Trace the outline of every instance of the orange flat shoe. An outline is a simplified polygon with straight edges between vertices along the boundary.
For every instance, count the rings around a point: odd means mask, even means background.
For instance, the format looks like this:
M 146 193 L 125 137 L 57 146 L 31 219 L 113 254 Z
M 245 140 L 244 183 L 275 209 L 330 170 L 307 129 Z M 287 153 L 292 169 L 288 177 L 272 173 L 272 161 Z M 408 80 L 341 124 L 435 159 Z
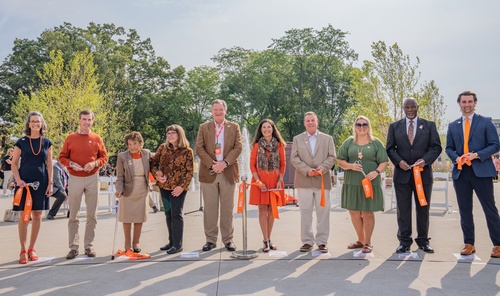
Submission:
M 39 258 L 36 253 L 35 249 L 33 248 L 29 249 L 27 251 L 28 256 L 30 261 L 37 261 Z M 33 252 L 34 254 L 34 255 L 32 254 Z
M 28 256 L 26 255 L 26 257 L 22 258 L 19 259 L 19 263 L 22 264 L 27 264 L 28 262 Z M 24 255 L 23 254 L 27 254 L 27 250 L 23 250 L 20 252 L 20 256 Z

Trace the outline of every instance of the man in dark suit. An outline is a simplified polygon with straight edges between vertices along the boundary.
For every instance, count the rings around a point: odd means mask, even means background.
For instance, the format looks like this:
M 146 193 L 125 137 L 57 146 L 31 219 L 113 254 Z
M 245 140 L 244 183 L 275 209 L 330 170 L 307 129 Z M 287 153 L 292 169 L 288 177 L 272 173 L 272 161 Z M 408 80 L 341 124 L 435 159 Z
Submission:
M 398 237 L 400 243 L 395 253 L 404 253 L 410 251 L 410 247 L 413 242 L 412 235 L 412 195 L 414 196 L 416 211 L 417 231 L 418 235 L 415 241 L 421 250 L 428 253 L 434 253 L 434 249 L 430 246 L 428 234 L 429 224 L 429 212 L 433 180 L 432 164 L 438 157 L 442 151 L 440 138 L 435 123 L 418 117 L 418 105 L 416 99 L 410 98 L 404 100 L 403 107 L 406 117 L 389 125 L 386 147 L 388 155 L 395 167 L 393 181 L 396 195 L 397 205 Z M 418 202 L 412 166 L 419 166 L 423 168 L 421 174 L 424 192 L 428 205 L 422 206 Z
M 206 243 L 202 248 L 203 251 L 209 251 L 215 247 L 218 235 L 218 230 L 219 209 L 220 211 L 220 225 L 222 241 L 228 251 L 235 251 L 236 247 L 233 241 L 233 217 L 235 185 L 238 181 L 239 175 L 239 168 L 237 159 L 242 150 L 242 139 L 239 124 L 225 120 L 225 115 L 227 111 L 227 105 L 225 101 L 221 100 L 214 100 L 212 103 L 212 113 L 214 120 L 200 125 L 196 142 L 196 153 L 200 159 L 199 176 L 199 181 L 202 185 L 202 193 L 205 207 L 204 214 L 204 227 L 206 239 Z
M 477 95 L 470 91 L 464 91 L 456 98 L 462 113 L 460 118 L 450 123 L 447 132 L 446 153 L 454 164 L 452 174 L 453 181 L 460 213 L 460 219 L 464 240 L 464 245 L 461 250 L 461 255 L 469 255 L 475 252 L 475 239 L 473 215 L 473 192 L 475 192 L 484 211 L 491 240 L 494 246 L 490 257 L 500 258 L 500 218 L 494 199 L 493 178 L 497 173 L 491 157 L 500 150 L 499 138 L 495 127 L 491 119 L 474 113 L 477 102 Z

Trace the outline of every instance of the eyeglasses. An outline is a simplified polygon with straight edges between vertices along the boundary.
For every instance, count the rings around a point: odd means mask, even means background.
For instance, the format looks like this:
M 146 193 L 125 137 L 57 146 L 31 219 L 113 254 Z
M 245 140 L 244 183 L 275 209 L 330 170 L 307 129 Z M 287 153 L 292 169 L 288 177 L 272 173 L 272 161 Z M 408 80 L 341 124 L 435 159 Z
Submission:
M 170 131 L 165 134 L 168 136 L 169 136 L 177 134 L 177 132 L 175 131 Z
M 361 123 L 363 124 L 359 123 L 356 123 L 355 126 L 359 128 L 364 127 L 365 128 L 369 126 L 368 123 Z
M 42 122 L 40 121 L 30 121 L 30 123 L 35 124 L 39 124 Z

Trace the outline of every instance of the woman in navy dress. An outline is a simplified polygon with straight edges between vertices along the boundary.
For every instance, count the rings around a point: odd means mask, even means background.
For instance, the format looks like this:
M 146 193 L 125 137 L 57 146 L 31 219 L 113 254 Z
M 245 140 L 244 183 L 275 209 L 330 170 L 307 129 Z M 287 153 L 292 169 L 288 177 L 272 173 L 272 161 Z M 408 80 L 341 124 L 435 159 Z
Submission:
M 18 206 L 13 207 L 13 211 L 21 211 L 18 225 L 18 229 L 21 248 L 19 263 L 24 264 L 28 263 L 28 260 L 35 261 L 39 259 L 34 248 L 37 237 L 40 229 L 42 218 L 42 212 L 45 208 L 45 204 L 49 201 L 48 197 L 52 196 L 52 142 L 42 135 L 47 128 L 41 112 L 29 112 L 24 131 L 25 135 L 16 142 L 14 150 L 11 168 L 16 184 L 16 190 L 23 190 L 22 197 Z M 28 184 L 36 181 L 40 182 L 37 191 L 30 187 L 32 202 L 31 216 L 32 226 L 30 240 L 28 248 L 26 248 L 29 222 L 23 221 L 27 191 L 24 187 Z

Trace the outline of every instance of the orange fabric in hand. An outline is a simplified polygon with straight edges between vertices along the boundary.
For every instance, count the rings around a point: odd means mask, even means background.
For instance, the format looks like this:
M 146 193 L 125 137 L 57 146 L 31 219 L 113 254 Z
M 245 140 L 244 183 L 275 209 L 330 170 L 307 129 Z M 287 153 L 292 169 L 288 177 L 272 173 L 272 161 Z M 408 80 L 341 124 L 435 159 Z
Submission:
M 366 177 L 362 180 L 362 185 L 364 193 L 366 198 L 373 198 L 373 189 L 371 181 Z
M 424 169 L 419 166 L 414 166 L 413 169 L 414 179 L 417 196 L 420 206 L 427 206 L 428 204 L 426 200 L 422 182 L 421 174 L 419 173 Z
M 325 207 L 326 203 L 325 197 L 324 182 L 323 172 L 321 170 L 319 171 L 315 171 L 317 170 L 313 171 L 312 176 L 315 176 L 320 175 L 321 177 L 321 194 L 320 205 L 321 207 Z
M 13 202 L 13 205 L 18 206 L 20 205 L 20 202 L 22 198 L 22 194 L 25 188 L 27 189 L 26 199 L 24 207 L 24 213 L 22 218 L 24 222 L 29 222 L 32 208 L 32 198 L 30 190 L 30 189 L 27 185 L 27 187 L 21 187 L 16 191 Z

